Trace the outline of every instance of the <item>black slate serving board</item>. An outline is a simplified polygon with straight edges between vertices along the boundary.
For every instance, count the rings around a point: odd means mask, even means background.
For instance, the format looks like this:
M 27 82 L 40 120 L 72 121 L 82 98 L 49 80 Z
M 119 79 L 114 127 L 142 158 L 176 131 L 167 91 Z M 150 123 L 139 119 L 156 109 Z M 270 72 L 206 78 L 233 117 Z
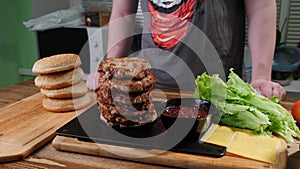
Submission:
M 197 138 L 186 139 L 182 142 L 181 136 L 177 136 L 176 133 L 170 132 L 165 128 L 160 118 L 160 117 L 154 122 L 143 127 L 134 129 L 127 129 L 113 128 L 105 124 L 100 118 L 99 111 L 96 104 L 89 109 L 75 118 L 71 121 L 56 131 L 56 134 L 60 136 L 76 138 L 81 141 L 92 142 L 111 145 L 143 149 L 156 149 L 167 150 L 175 152 L 208 156 L 215 157 L 221 157 L 225 155 L 226 148 L 220 146 L 199 142 Z

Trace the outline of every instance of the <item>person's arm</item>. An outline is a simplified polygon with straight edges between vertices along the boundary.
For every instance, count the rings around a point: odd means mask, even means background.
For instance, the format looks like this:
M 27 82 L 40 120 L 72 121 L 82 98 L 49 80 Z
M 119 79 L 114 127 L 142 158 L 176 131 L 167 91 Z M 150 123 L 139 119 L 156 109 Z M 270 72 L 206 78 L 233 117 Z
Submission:
M 113 4 L 112 13 L 110 19 L 109 26 L 108 45 L 107 58 L 127 56 L 130 48 L 132 44 L 132 36 L 134 29 L 135 15 L 132 15 L 136 13 L 139 0 L 130 0 L 130 2 L 127 1 L 129 0 L 113 0 Z M 101 76 L 99 72 L 95 71 L 97 72 L 91 72 L 88 76 L 86 82 L 87 87 L 91 90 L 97 90 L 99 87 L 98 80 L 100 76 Z
M 275 0 L 244 0 L 246 8 L 247 13 L 248 25 L 248 40 L 250 52 L 252 59 L 252 76 L 251 85 L 256 89 L 260 91 L 263 96 L 269 97 L 276 96 L 280 98 L 285 97 L 286 92 L 282 86 L 277 83 L 271 82 L 272 63 L 275 49 L 276 29 L 276 4 Z
M 113 0 L 113 6 L 109 26 L 108 45 L 107 58 L 116 57 L 120 57 L 127 56 L 130 48 L 132 44 L 132 37 L 134 29 L 135 16 L 134 14 L 136 13 L 139 0 L 130 0 L 130 2 L 127 1 L 129 0 Z

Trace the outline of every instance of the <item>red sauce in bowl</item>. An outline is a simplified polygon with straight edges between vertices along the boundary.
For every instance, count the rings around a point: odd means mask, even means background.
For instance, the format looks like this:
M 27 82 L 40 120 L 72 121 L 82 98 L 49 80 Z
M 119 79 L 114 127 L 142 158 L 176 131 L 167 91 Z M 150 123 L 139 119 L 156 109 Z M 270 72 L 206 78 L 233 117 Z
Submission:
M 177 105 L 173 105 L 175 106 L 170 106 L 165 108 L 163 112 L 163 114 L 164 114 L 171 117 L 186 118 L 195 118 L 206 117 L 208 114 L 208 112 L 205 107 L 201 106 L 199 107 L 195 106 Z

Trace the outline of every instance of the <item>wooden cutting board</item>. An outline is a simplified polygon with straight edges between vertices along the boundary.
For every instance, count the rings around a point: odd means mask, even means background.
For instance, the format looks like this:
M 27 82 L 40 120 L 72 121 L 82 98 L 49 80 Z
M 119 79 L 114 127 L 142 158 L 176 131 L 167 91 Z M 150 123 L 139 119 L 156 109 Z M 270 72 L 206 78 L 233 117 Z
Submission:
M 102 144 L 80 141 L 75 138 L 66 137 L 62 136 L 56 136 L 52 143 L 55 149 L 59 150 L 92 155 L 113 158 L 133 161 L 153 164 L 158 165 L 165 165 L 173 167 L 188 168 L 199 168 L 230 169 L 251 168 L 255 169 L 260 168 L 272 168 L 277 169 L 286 168 L 287 160 L 287 147 L 285 143 L 282 143 L 279 148 L 280 153 L 277 160 L 277 163 L 273 165 L 266 163 L 240 157 L 236 156 L 232 154 L 226 154 L 224 157 L 218 158 L 196 155 L 180 153 L 167 151 L 162 153 L 160 150 L 147 150 L 125 147 Z M 192 97 L 192 92 L 177 93 L 172 90 L 164 89 L 157 89 L 152 92 L 153 100 L 156 101 L 163 101 L 167 99 L 181 97 Z M 139 157 L 152 156 L 147 158 L 131 158 L 127 156 L 134 156 Z M 116 154 L 123 154 L 120 156 Z
M 119 147 L 107 145 L 103 145 L 99 146 L 94 143 L 82 142 L 72 138 L 67 138 L 59 136 L 55 137 L 55 131 L 84 111 L 96 103 L 94 102 L 86 108 L 76 112 L 60 113 L 53 113 L 45 110 L 42 106 L 42 99 L 43 97 L 41 93 L 38 93 L 1 109 L 0 110 L 0 162 L 4 162 L 22 159 L 38 148 L 55 138 L 52 143 L 59 150 L 70 151 L 101 156 L 130 160 L 149 163 L 175 166 L 182 167 L 203 167 L 207 166 L 215 168 L 237 168 L 245 167 L 260 168 L 283 168 L 286 164 L 286 148 L 281 146 L 282 152 L 278 162 L 276 165 L 271 165 L 264 163 L 229 155 L 221 158 L 215 158 L 192 155 L 170 152 L 166 152 L 160 155 L 145 159 L 131 159 L 123 158 L 106 152 L 98 147 L 106 146 L 114 149 L 118 151 L 147 154 L 155 152 L 157 150 L 149 151 L 141 150 L 123 147 Z M 172 91 L 156 89 L 153 94 L 156 101 L 162 101 L 166 99 L 177 97 L 190 97 L 192 93 L 177 94 Z M 93 96 L 94 96 L 94 93 L 89 93 Z
M 55 131 L 74 118 L 79 114 L 83 112 L 90 107 L 95 104 L 95 98 L 89 106 L 81 110 L 72 112 L 62 113 L 55 113 L 45 110 L 42 106 L 43 95 L 41 93 L 37 93 L 37 94 L 30 96 L 4 108 L 0 109 L 0 162 L 4 162 L 22 159 L 28 155 L 35 150 L 42 146 L 46 143 L 52 140 L 55 136 Z M 94 97 L 94 93 L 89 93 L 90 97 Z
M 279 169 L 286 168 L 287 158 L 287 152 L 285 146 L 280 147 L 280 154 L 277 163 L 273 165 L 266 163 L 244 158 L 228 154 L 220 158 L 209 157 L 197 155 L 180 153 L 167 151 L 165 152 L 158 150 L 147 150 L 125 147 L 116 146 L 110 145 L 79 141 L 73 138 L 60 136 L 56 136 L 52 143 L 55 149 L 59 150 L 79 153 L 106 157 L 133 161 L 158 165 L 164 165 L 173 167 L 188 168 L 198 168 L 231 169 L 237 169 L 248 168 L 256 169 L 260 168 L 271 169 Z M 133 158 L 135 157 L 148 157 L 146 158 Z

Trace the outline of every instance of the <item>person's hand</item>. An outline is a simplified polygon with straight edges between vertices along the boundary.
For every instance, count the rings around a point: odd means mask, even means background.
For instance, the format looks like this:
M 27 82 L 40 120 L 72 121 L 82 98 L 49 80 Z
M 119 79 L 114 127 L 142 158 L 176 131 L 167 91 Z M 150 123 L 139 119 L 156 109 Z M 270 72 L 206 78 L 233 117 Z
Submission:
M 100 76 L 100 73 L 98 72 L 92 72 L 94 73 L 90 73 L 87 78 L 86 83 L 87 86 L 89 90 L 97 90 L 99 87 L 98 80 Z
M 261 95 L 262 95 L 269 98 L 273 96 L 277 96 L 279 99 L 283 99 L 285 97 L 286 93 L 285 89 L 279 84 L 274 82 L 263 79 L 259 79 L 252 81 L 251 84 L 252 87 L 261 93 Z

